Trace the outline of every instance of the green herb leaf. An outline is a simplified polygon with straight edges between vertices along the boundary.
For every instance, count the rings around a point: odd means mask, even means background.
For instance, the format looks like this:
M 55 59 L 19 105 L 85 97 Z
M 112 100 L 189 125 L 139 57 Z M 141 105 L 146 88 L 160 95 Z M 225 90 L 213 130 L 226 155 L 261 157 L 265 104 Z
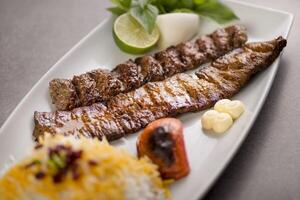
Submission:
M 59 172 L 59 169 L 63 169 L 66 165 L 66 160 L 65 155 L 58 154 L 54 153 L 55 154 L 50 155 L 50 157 L 47 162 L 47 165 L 51 173 L 52 172 L 53 174 L 57 173 L 58 170 Z
M 120 15 L 124 13 L 129 12 L 132 17 L 140 24 L 150 33 L 153 31 L 158 14 L 161 14 L 173 12 L 196 13 L 200 15 L 209 17 L 219 23 L 224 23 L 238 18 L 230 8 L 216 0 L 111 0 L 112 3 L 116 5 L 116 7 L 107 8 L 109 11 L 117 15 Z
M 164 7 L 160 4 L 156 5 L 157 9 L 158 7 L 159 13 L 159 14 L 163 14 L 167 13 Z
M 131 0 L 112 0 L 110 1 L 118 7 L 126 10 L 130 8 L 131 4 Z
M 178 0 L 177 4 L 176 5 L 176 9 L 186 8 L 187 9 L 193 9 L 194 5 L 194 4 L 193 0 Z
M 177 8 L 177 6 L 178 0 L 161 0 L 159 3 L 164 7 L 167 13 L 172 11 L 173 10 Z
M 159 11 L 159 14 L 164 14 L 168 12 L 166 11 L 164 6 L 163 3 L 164 0 L 152 0 L 148 1 L 151 2 L 149 3 L 157 7 Z
M 194 2 L 196 5 L 200 5 L 205 3 L 207 0 L 194 0 Z
M 114 14 L 119 15 L 121 15 L 127 12 L 125 9 L 118 7 L 111 7 L 106 9 L 108 10 Z
M 217 22 L 222 24 L 238 18 L 230 8 L 216 0 L 206 0 L 205 3 L 202 3 L 198 5 L 197 4 L 194 11 L 200 15 L 206 16 L 216 21 Z
M 140 6 L 142 9 L 146 9 L 144 8 L 149 4 L 149 0 L 133 0 L 132 5 L 132 7 Z
M 63 168 L 66 166 L 66 162 L 65 159 L 66 161 L 65 157 L 59 154 L 53 154 L 53 157 L 52 155 L 51 160 L 55 163 L 57 167 L 62 169 Z
M 53 174 L 57 173 L 58 169 L 57 165 L 56 164 L 53 160 L 49 159 L 47 162 L 47 166 L 51 174 Z
M 155 26 L 156 19 L 159 13 L 159 12 L 158 8 L 150 4 L 149 4 L 145 6 L 144 9 L 140 6 L 135 6 L 130 9 L 130 15 L 139 23 L 151 34 Z

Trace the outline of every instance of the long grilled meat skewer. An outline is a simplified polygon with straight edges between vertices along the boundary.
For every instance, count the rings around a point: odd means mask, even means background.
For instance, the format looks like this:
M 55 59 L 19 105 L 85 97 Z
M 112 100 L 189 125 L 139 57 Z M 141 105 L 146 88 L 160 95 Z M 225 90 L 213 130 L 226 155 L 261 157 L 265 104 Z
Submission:
M 199 65 L 213 60 L 228 52 L 245 44 L 247 37 L 245 28 L 237 25 L 220 29 L 207 36 L 201 37 L 194 42 L 188 42 L 182 43 L 176 46 L 172 46 L 165 50 L 157 53 L 153 56 L 146 56 L 140 57 L 134 60 L 129 60 L 122 64 L 117 65 L 114 70 L 110 71 L 98 69 L 78 76 L 74 76 L 72 80 L 66 79 L 54 79 L 49 84 L 50 95 L 54 104 L 58 110 L 70 110 L 77 107 L 90 105 L 97 102 L 106 101 L 118 94 L 127 92 L 138 88 L 148 82 L 156 81 L 160 81 L 175 74 L 198 67 Z
M 156 119 L 176 115 L 181 113 L 199 111 L 213 106 L 215 102 L 223 98 L 229 98 L 238 92 L 245 83 L 249 80 L 251 76 L 271 65 L 286 45 L 286 40 L 279 36 L 277 39 L 268 42 L 248 43 L 242 48 L 237 49 L 216 60 L 210 65 L 205 67 L 192 75 L 180 73 L 163 81 L 157 82 L 150 82 L 135 90 L 124 94 L 122 93 L 111 99 L 106 106 L 100 103 L 94 104 L 92 106 L 77 108 L 71 111 L 41 112 L 35 112 L 34 118 L 35 124 L 34 137 L 37 138 L 47 132 L 54 134 L 76 134 L 83 135 L 87 137 L 96 137 L 100 139 L 104 136 L 109 140 L 114 140 L 122 137 L 127 134 L 134 133 Z

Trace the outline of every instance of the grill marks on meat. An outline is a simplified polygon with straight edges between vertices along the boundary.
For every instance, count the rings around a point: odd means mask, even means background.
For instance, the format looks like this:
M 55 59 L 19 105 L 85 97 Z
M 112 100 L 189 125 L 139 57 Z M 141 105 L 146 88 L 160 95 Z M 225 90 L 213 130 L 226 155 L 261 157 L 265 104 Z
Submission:
M 163 68 L 164 73 L 164 77 L 169 77 L 177 73 L 185 71 L 186 65 L 182 62 L 180 58 L 180 54 L 176 47 L 172 46 L 163 51 L 159 52 L 155 54 L 155 58 L 156 58 Z
M 140 66 L 141 70 L 141 77 L 143 77 L 142 84 L 144 84 L 151 81 L 159 81 L 164 79 L 164 71 L 162 66 L 161 65 L 154 57 L 150 56 L 145 56 L 141 57 L 137 57 L 135 61 L 138 66 Z
M 89 74 L 81 74 L 83 75 L 76 76 L 75 75 L 72 81 L 72 82 L 76 89 L 79 99 L 80 102 L 84 105 L 90 105 L 99 101 L 100 99 L 100 95 L 98 90 L 96 86 L 96 82 L 91 77 Z
M 134 90 L 149 82 L 160 81 L 179 73 L 198 67 L 201 64 L 211 61 L 224 54 L 236 48 L 241 47 L 247 40 L 246 30 L 240 26 L 236 25 L 221 29 L 216 31 L 209 35 L 201 37 L 194 42 L 187 42 L 172 46 L 163 51 L 157 53 L 153 56 L 145 56 L 130 60 L 122 64 L 117 65 L 115 69 L 111 71 L 98 69 L 78 76 L 74 76 L 72 80 L 60 79 L 55 79 L 50 82 L 49 86 L 50 94 L 53 103 L 58 110 L 70 110 L 77 107 L 91 105 L 97 102 L 105 102 L 116 95 Z
M 207 54 L 206 56 L 205 51 L 201 50 L 197 44 L 198 43 L 192 42 L 187 42 L 177 45 L 177 49 L 181 60 L 185 66 L 186 69 L 192 69 L 196 66 L 201 65 L 199 64 L 203 63 L 203 60 L 207 59 Z
M 129 91 L 133 89 L 137 86 L 141 85 L 141 83 L 142 79 L 140 66 L 139 66 L 132 60 L 128 60 L 128 61 L 122 64 L 117 65 L 115 69 L 112 71 L 117 77 L 124 85 L 124 88 L 125 89 L 117 91 L 120 93 Z M 106 100 L 111 97 L 109 96 L 110 97 L 106 97 Z M 109 88 L 105 88 L 108 90 L 109 90 Z
M 251 76 L 269 66 L 279 55 L 282 50 L 286 45 L 286 40 L 281 37 L 268 42 L 252 43 L 246 44 L 243 48 L 237 49 L 216 60 L 210 65 L 203 68 L 192 75 L 180 73 L 163 81 L 157 82 L 150 82 L 135 90 L 127 93 L 120 94 L 108 101 L 106 106 L 100 103 L 97 103 L 87 107 L 77 108 L 71 111 L 41 112 L 35 112 L 34 118 L 35 124 L 34 137 L 37 138 L 47 132 L 54 134 L 67 134 L 83 135 L 87 137 L 95 137 L 101 139 L 104 135 L 109 140 L 114 140 L 122 137 L 127 134 L 134 133 L 156 119 L 164 117 L 176 115 L 181 113 L 199 111 L 213 106 L 215 102 L 223 98 L 230 98 L 240 90 L 243 85 L 249 80 Z
M 99 99 L 103 99 L 103 97 L 108 97 L 117 95 L 120 91 L 124 91 L 125 89 L 123 82 L 121 82 L 116 75 L 116 73 L 111 73 L 111 72 L 107 70 L 97 69 L 87 73 L 95 80 L 96 84 L 96 87 L 101 95 L 101 98 Z M 108 91 L 107 88 L 110 88 Z
M 80 104 L 78 96 L 74 85 L 73 85 L 71 80 L 63 79 L 53 79 L 49 84 L 50 91 L 50 95 L 52 99 L 52 103 L 55 104 L 57 109 L 60 110 L 69 110 L 74 108 L 75 107 L 80 106 Z

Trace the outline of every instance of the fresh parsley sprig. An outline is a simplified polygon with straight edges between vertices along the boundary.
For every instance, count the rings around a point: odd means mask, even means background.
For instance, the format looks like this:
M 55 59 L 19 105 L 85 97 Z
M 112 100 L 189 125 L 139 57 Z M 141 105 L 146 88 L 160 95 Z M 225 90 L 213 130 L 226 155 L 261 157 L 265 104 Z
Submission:
M 156 19 L 159 14 L 174 12 L 194 13 L 211 18 L 212 19 L 221 24 L 238 18 L 230 8 L 217 0 L 110 0 L 115 6 L 107 9 L 114 14 L 119 15 L 125 13 L 129 13 L 135 19 L 150 33 L 152 32 L 155 26 Z

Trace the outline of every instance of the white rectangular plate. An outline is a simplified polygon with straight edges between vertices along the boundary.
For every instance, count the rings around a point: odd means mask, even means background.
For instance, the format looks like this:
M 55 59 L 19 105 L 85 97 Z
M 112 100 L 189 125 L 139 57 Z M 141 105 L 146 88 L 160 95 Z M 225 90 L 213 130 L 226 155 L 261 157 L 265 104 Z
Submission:
M 54 78 L 70 78 L 75 74 L 79 74 L 100 67 L 111 69 L 117 64 L 122 62 L 132 56 L 122 53 L 115 45 L 112 36 L 112 17 L 103 22 L 82 40 L 49 70 L 24 98 L 3 125 L 0 131 L 0 170 L 4 170 L 11 157 L 18 159 L 23 157 L 33 145 L 32 135 L 33 125 L 33 111 L 49 111 L 53 110 L 48 93 L 48 82 Z M 187 151 L 191 169 L 191 173 L 185 178 L 173 184 L 171 187 L 174 199 L 196 199 L 203 196 L 209 187 L 223 170 L 230 160 L 246 136 L 260 110 L 263 103 L 272 83 L 278 67 L 279 59 L 277 59 L 272 66 L 254 78 L 234 99 L 238 99 L 243 101 L 247 108 L 246 113 L 234 123 L 233 127 L 223 137 L 212 137 L 203 133 L 199 119 L 203 112 L 183 115 L 180 119 L 184 122 L 184 134 Z M 286 38 L 292 24 L 293 18 L 291 14 L 283 12 L 234 1 L 225 1 L 236 13 L 240 18 L 240 23 L 246 26 L 248 30 L 249 41 L 260 41 L 269 40 L 281 35 Z M 112 144 L 118 146 L 123 146 L 133 153 L 135 153 L 135 142 L 138 134 L 133 134 Z M 201 26 L 201 29 L 206 32 L 213 27 L 211 23 L 204 21 Z

